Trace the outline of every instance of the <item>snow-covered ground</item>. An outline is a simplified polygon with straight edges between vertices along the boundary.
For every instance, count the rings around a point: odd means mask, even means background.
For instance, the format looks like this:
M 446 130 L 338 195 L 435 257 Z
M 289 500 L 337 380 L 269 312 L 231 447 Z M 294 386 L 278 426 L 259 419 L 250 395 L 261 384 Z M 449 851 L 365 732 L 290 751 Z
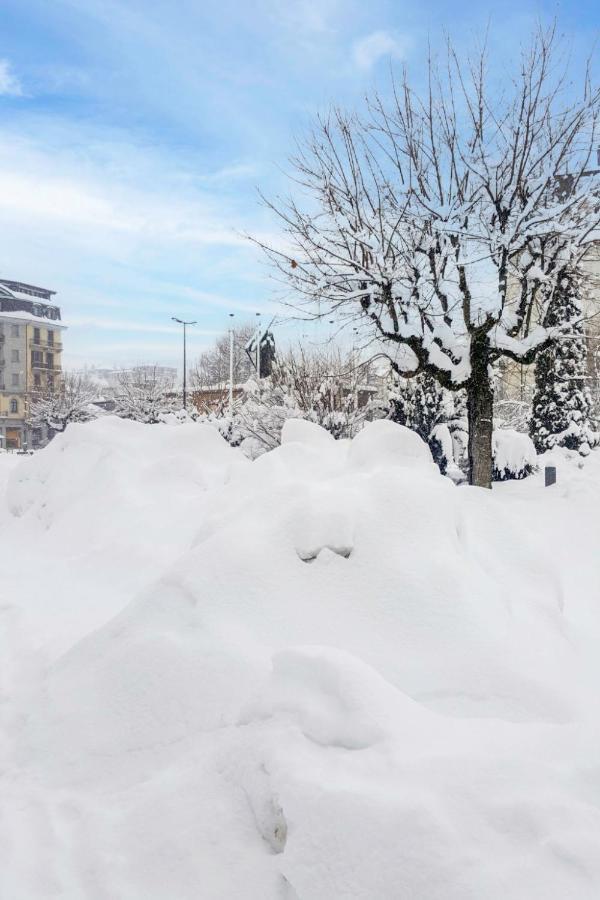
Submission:
M 207 425 L 147 426 L 108 417 L 86 425 L 72 425 L 45 450 L 24 460 L 0 453 L 1 693 L 0 897 L 12 900 L 45 898 L 143 900 L 585 900 L 600 897 L 600 451 L 582 465 L 557 454 L 558 484 L 544 489 L 542 474 L 487 491 L 455 486 L 437 473 L 427 449 L 413 433 L 389 422 L 372 422 L 351 442 L 335 442 L 314 424 L 289 421 L 281 447 L 250 463 Z

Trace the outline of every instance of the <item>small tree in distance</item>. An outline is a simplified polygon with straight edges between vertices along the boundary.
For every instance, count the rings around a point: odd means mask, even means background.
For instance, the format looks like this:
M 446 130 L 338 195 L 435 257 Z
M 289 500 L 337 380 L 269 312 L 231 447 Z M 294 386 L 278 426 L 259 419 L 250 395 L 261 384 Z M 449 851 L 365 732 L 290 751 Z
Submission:
M 117 376 L 117 384 L 114 390 L 115 398 L 115 413 L 119 416 L 148 424 L 155 424 L 161 421 L 164 414 L 180 409 L 181 403 L 175 392 L 175 380 L 173 376 L 166 374 L 157 366 L 138 366 L 130 369 L 123 369 Z
M 222 389 L 225 391 L 229 383 L 230 367 L 230 337 L 227 332 L 216 339 L 214 346 L 200 354 L 190 371 L 190 382 L 192 387 L 197 389 L 208 388 Z M 248 324 L 234 328 L 234 343 L 233 354 L 234 384 L 244 383 L 255 372 L 252 363 L 245 351 L 245 347 L 256 333 L 256 327 Z
M 420 96 L 405 76 L 391 85 L 391 101 L 372 95 L 364 119 L 337 111 L 319 121 L 292 161 L 294 183 L 304 192 L 287 200 L 266 201 L 283 225 L 290 251 L 258 242 L 311 315 L 335 314 L 349 321 L 361 318 L 364 330 L 384 346 L 396 373 L 408 377 L 424 371 L 450 391 L 464 390 L 467 396 L 469 477 L 472 484 L 491 487 L 494 400 L 492 365 L 503 357 L 528 366 L 563 330 L 547 323 L 546 316 L 566 267 L 576 267 L 598 235 L 600 179 L 594 169 L 598 136 L 600 93 L 585 75 L 578 95 L 573 94 L 556 52 L 557 37 L 554 28 L 534 34 L 530 47 L 522 52 L 517 70 L 498 91 L 488 84 L 486 46 L 468 60 L 448 45 L 443 66 L 429 61 L 428 88 Z

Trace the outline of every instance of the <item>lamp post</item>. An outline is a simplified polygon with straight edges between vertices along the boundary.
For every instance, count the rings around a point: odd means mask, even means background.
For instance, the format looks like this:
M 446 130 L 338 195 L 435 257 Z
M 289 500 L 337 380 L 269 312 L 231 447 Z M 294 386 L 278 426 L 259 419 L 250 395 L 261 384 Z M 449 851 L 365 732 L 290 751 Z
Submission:
M 183 405 L 184 411 L 187 407 L 187 373 L 186 350 L 186 327 L 197 324 L 197 321 L 185 321 L 175 317 L 171 317 L 173 321 L 183 326 Z
M 261 377 L 260 368 L 260 355 L 261 333 L 261 321 L 260 319 L 261 313 L 257 311 L 256 315 L 258 324 L 257 327 L 257 347 L 256 351 L 257 367 L 257 378 L 259 381 Z
M 233 321 L 230 321 L 230 349 L 229 372 L 229 415 L 232 416 L 233 412 L 233 382 L 234 360 L 234 340 Z M 233 320 L 235 313 L 229 313 L 230 320 Z

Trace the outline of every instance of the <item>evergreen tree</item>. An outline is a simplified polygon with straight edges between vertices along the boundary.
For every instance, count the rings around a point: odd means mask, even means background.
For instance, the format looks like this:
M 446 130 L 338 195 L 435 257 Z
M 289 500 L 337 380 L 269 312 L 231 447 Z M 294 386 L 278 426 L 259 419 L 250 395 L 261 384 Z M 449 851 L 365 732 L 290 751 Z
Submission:
M 587 349 L 580 302 L 580 280 L 576 273 L 565 270 L 559 282 L 557 291 L 549 307 L 544 326 L 550 328 L 569 326 L 568 333 L 538 355 L 535 366 L 535 387 L 530 424 L 530 434 L 539 454 L 558 446 L 577 451 L 585 457 L 598 442 L 599 436 L 593 429 L 591 422 L 592 405 L 590 392 L 586 382 L 587 370 Z
M 424 373 L 409 379 L 397 379 L 391 389 L 389 394 L 390 406 L 389 418 L 415 431 L 429 446 L 434 459 L 443 475 L 447 473 L 449 466 L 453 466 L 455 457 L 455 431 L 466 428 L 466 423 L 463 419 L 464 392 L 457 392 L 456 399 L 453 393 L 443 388 L 431 375 Z

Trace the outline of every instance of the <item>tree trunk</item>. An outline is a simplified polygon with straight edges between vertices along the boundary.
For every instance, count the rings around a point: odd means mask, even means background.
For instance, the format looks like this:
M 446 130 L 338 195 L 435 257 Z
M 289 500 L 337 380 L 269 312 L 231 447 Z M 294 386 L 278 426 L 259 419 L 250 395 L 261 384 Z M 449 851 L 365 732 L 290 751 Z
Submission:
M 469 469 L 469 484 L 491 489 L 493 464 L 492 453 L 493 411 L 493 391 L 489 375 L 489 345 L 486 333 L 476 333 L 472 336 L 471 351 L 471 376 L 467 388 L 467 401 L 469 432 L 468 447 Z

